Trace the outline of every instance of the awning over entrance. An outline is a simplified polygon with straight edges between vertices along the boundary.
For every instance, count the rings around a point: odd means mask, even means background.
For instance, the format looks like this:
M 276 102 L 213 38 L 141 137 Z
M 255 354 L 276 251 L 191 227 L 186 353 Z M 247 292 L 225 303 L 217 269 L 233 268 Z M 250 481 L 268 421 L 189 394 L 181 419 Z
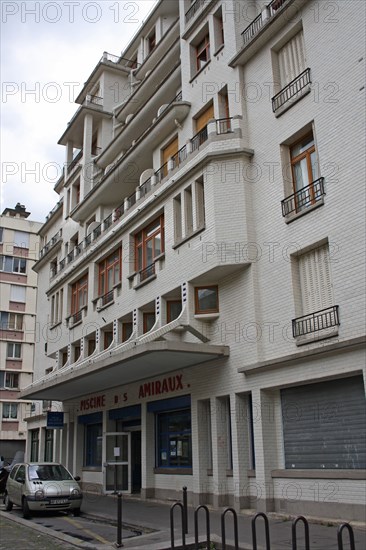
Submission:
M 177 370 L 198 365 L 221 358 L 229 356 L 229 346 L 221 346 L 202 343 L 190 343 L 166 341 L 156 341 L 141 344 L 117 354 L 112 354 L 96 360 L 91 359 L 79 365 L 75 364 L 64 370 L 57 371 L 22 390 L 20 398 L 65 401 L 85 395 L 145 379 L 154 377 Z

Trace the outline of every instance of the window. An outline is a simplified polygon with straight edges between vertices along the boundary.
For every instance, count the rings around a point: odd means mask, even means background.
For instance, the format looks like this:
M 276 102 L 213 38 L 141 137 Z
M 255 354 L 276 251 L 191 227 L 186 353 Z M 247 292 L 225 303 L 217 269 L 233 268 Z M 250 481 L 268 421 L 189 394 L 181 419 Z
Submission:
M 293 333 L 294 337 L 301 337 L 307 334 L 322 331 L 322 337 L 331 336 L 337 333 L 335 329 L 339 324 L 338 311 L 338 307 L 334 305 L 333 288 L 332 284 L 329 251 L 329 246 L 327 242 L 326 244 L 302 254 L 296 258 L 295 269 L 296 310 L 300 313 L 301 317 L 293 320 Z M 329 332 L 325 330 L 330 328 L 333 327 Z
M 0 227 L 0 243 L 4 242 L 3 241 L 3 236 L 4 232 L 2 227 Z
M 88 275 L 86 274 L 80 279 L 72 285 L 71 315 L 74 315 L 81 311 L 85 307 L 87 306 L 88 282 Z
M 131 336 L 133 331 L 133 323 L 131 322 L 123 322 L 122 325 L 122 342 L 126 342 Z
M 153 327 L 155 323 L 155 312 L 144 312 L 143 315 L 143 333 L 149 332 Z
M 18 404 L 16 403 L 9 403 L 3 402 L 2 405 L 2 417 L 3 419 L 14 420 L 18 418 Z
M 7 389 L 18 389 L 19 387 L 19 373 L 10 372 L 6 371 L 2 371 L 1 373 L 0 371 L 0 387 Z
M 178 318 L 182 310 L 182 301 L 180 300 L 170 300 L 166 302 L 167 306 L 167 321 L 168 323 Z
M 53 462 L 53 438 L 54 430 L 52 429 L 45 429 L 45 439 L 44 458 L 45 462 Z
M 292 175 L 295 206 L 296 212 L 300 211 L 315 203 L 320 198 L 319 189 L 315 181 L 319 178 L 317 159 L 313 134 L 310 133 L 290 148 L 291 166 L 291 171 Z
M 104 260 L 99 263 L 99 296 L 105 296 L 111 293 L 111 301 L 113 298 L 113 289 L 121 280 L 121 249 L 119 248 Z
M 107 330 L 103 331 L 104 346 L 104 350 L 108 349 L 111 344 L 112 344 L 113 340 L 113 331 L 111 330 Z
M 177 410 L 156 414 L 157 446 L 157 467 L 178 468 L 192 468 L 191 424 L 191 414 L 190 410 Z
M 33 462 L 37 462 L 39 458 L 39 429 L 32 429 L 34 430 L 30 430 L 31 448 L 30 457 L 30 461 Z
M 29 233 L 24 232 L 20 231 L 14 231 L 14 245 L 15 247 L 24 248 L 29 248 Z
M 154 29 L 150 34 L 147 39 L 148 52 L 146 53 L 150 54 L 152 52 L 156 45 L 156 34 Z
M 54 294 L 51 298 L 51 325 L 54 325 L 62 321 L 63 309 L 63 289 L 62 289 Z
M 0 256 L 0 271 L 11 273 L 15 273 L 24 274 L 26 273 L 26 259 L 9 256 Z
M 23 316 L 24 315 L 15 313 L 1 312 L 0 315 L 0 329 L 3 330 L 22 330 L 23 328 Z
M 196 47 L 196 68 L 197 72 L 201 70 L 208 62 L 210 59 L 210 45 L 209 34 L 207 33 L 204 37 L 199 43 Z
M 224 28 L 223 23 L 222 8 L 220 8 L 215 14 L 213 19 L 214 25 L 215 52 L 216 51 L 220 48 L 220 47 L 224 45 Z
M 203 179 L 202 177 L 192 184 L 185 188 L 183 192 L 174 198 L 173 203 L 174 231 L 175 245 L 179 245 L 181 241 L 193 235 L 197 231 L 205 227 L 204 188 Z
M 10 294 L 10 299 L 12 302 L 16 302 L 25 303 L 26 301 L 26 288 L 25 286 L 15 285 L 11 285 Z
M 155 269 L 154 262 L 164 251 L 164 218 L 162 214 L 161 216 L 141 231 L 135 235 L 135 269 L 140 272 L 144 271 L 141 280 L 143 280 L 155 274 Z
M 305 70 L 305 53 L 303 31 L 301 30 L 283 46 L 280 49 L 277 54 L 280 83 L 281 89 L 283 88 L 292 81 Z
M 94 467 L 102 465 L 102 423 L 98 423 L 96 424 L 89 424 L 85 425 L 85 447 L 84 466 L 89 467 Z
M 87 343 L 87 355 L 89 356 L 93 354 L 96 348 L 96 342 L 95 337 L 90 337 L 92 338 L 88 338 Z
M 205 287 L 195 287 L 195 310 L 196 314 L 215 313 L 219 311 L 218 296 L 218 286 L 209 286 Z
M 7 345 L 7 358 L 10 359 L 20 359 L 21 357 L 21 344 L 19 343 L 14 343 L 8 342 Z

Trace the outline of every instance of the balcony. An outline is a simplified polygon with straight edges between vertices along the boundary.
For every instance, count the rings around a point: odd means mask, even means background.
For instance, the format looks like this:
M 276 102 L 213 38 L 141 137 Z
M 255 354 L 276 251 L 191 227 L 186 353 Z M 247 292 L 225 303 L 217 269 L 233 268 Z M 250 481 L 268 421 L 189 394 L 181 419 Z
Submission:
M 156 272 L 155 267 L 155 263 L 152 263 L 145 268 L 139 271 L 139 282 L 141 283 L 154 276 Z
M 81 323 L 86 311 L 86 305 L 85 307 L 81 309 L 73 314 L 72 314 L 67 318 L 68 324 L 68 326 L 70 329 Z
M 313 206 L 323 204 L 323 196 L 325 195 L 324 184 L 324 178 L 322 177 L 294 193 L 281 201 L 282 213 L 282 217 L 294 217 L 296 214 L 308 212 Z
M 97 309 L 98 311 L 114 303 L 114 291 L 113 289 L 98 298 L 98 302 Z
M 331 329 L 340 325 L 339 316 L 339 306 L 336 305 L 292 320 L 292 330 L 294 339 L 306 336 L 310 334 L 327 332 L 327 334 L 321 334 L 320 337 L 323 338 L 337 334 L 337 330 L 330 333 L 327 329 Z
M 46 244 L 41 250 L 40 252 L 39 259 L 42 259 L 47 253 L 53 249 L 55 245 L 61 241 L 62 235 L 62 229 L 60 229 Z
M 196 0 L 187 11 L 185 14 L 185 22 L 186 24 L 195 16 L 197 12 L 201 9 L 205 2 L 205 0 Z
M 284 7 L 284 5 L 290 0 L 272 0 L 260 14 L 246 27 L 242 33 L 243 41 L 244 45 L 251 41 L 257 34 L 262 27 L 269 22 L 271 18 L 278 14 L 280 9 Z
M 277 94 L 272 99 L 272 111 L 278 116 L 284 112 L 305 95 L 310 92 L 311 77 L 310 74 L 310 68 L 308 68 L 304 71 L 293 80 Z

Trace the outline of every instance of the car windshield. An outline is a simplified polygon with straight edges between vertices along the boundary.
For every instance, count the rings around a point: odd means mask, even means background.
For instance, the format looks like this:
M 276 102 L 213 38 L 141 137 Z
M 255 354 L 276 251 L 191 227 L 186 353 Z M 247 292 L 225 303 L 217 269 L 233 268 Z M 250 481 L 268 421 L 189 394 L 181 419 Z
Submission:
M 28 474 L 29 476 L 29 480 L 37 480 L 46 481 L 50 480 L 55 481 L 71 480 L 73 479 L 71 475 L 62 465 L 58 464 L 51 464 L 47 465 L 30 465 Z

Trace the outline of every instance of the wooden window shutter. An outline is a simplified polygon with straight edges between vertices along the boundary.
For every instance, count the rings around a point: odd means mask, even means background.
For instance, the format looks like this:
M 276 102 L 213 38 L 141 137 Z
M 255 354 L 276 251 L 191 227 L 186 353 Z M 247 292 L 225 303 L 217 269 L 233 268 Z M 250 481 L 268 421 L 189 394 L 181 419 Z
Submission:
M 198 133 L 203 128 L 207 125 L 208 121 L 214 118 L 214 107 L 212 103 L 200 116 L 196 118 L 196 132 Z

